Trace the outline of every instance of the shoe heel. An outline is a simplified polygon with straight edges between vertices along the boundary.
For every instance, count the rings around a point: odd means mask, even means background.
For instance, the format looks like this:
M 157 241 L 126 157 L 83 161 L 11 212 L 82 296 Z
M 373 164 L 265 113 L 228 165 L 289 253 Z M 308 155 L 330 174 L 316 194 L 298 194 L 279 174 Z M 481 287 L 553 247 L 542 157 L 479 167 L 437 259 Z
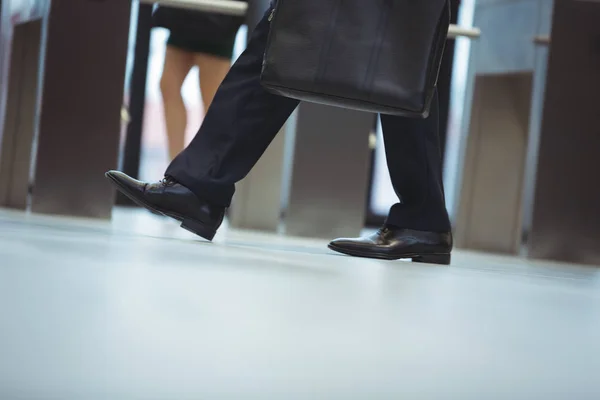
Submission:
M 451 254 L 432 254 L 430 255 L 423 255 L 411 258 L 413 262 L 433 264 L 448 265 L 451 263 Z
M 181 224 L 181 227 L 211 242 L 216 234 L 216 230 L 210 228 L 206 225 L 198 221 L 191 219 L 184 219 Z

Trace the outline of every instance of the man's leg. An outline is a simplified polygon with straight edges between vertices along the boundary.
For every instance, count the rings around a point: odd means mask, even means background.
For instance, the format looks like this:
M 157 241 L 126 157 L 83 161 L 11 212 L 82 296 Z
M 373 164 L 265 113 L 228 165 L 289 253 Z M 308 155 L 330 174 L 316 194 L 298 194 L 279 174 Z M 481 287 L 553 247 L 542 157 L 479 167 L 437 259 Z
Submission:
M 449 264 L 452 241 L 449 218 L 445 207 L 441 168 L 441 158 L 438 135 L 438 107 L 436 94 L 432 104 L 430 115 L 427 119 L 416 119 L 385 115 L 381 115 L 388 166 L 394 188 L 401 202 L 392 207 L 384 227 L 374 234 L 360 238 L 343 238 L 332 241 L 329 246 L 333 250 L 350 255 L 391 260 L 405 258 L 418 262 Z
M 250 171 L 298 104 L 297 100 L 276 96 L 264 90 L 260 83 L 262 65 L 270 24 L 267 17 L 268 12 L 255 29 L 247 48 L 232 67 L 218 90 L 199 131 L 187 148 L 174 159 L 165 174 L 188 188 L 199 197 L 213 204 L 228 207 L 234 192 L 234 184 L 244 178 Z
M 442 171 L 442 157 L 440 151 L 438 131 L 438 103 L 437 91 L 433 100 L 429 117 L 425 119 L 406 118 L 395 116 L 385 115 L 381 116 L 388 168 L 394 189 L 399 198 L 400 202 L 391 208 L 386 224 L 397 227 L 433 232 L 450 232 L 450 223 L 445 204 Z
M 155 183 L 141 182 L 118 171 L 109 171 L 105 175 L 121 192 L 138 204 L 152 211 L 181 221 L 183 227 L 211 241 L 223 220 L 225 209 L 229 205 L 235 189 L 234 184 L 245 177 L 258 160 L 299 102 L 267 93 L 260 84 L 260 78 L 263 57 L 270 26 L 267 14 L 256 27 L 247 48 L 232 67 L 216 94 L 199 131 L 189 146 L 175 158 L 165 173 L 165 179 Z

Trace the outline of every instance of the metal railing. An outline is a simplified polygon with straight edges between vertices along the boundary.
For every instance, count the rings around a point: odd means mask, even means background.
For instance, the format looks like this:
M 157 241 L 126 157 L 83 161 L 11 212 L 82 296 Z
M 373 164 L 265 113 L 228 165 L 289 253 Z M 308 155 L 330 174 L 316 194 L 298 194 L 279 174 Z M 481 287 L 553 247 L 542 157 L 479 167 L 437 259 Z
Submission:
M 449 28 L 448 34 L 448 38 L 466 37 L 472 39 L 479 38 L 481 34 L 480 28 L 469 28 L 463 27 L 453 24 L 451 24 Z
M 161 5 L 208 12 L 238 16 L 244 16 L 247 12 L 248 5 L 244 2 L 228 0 L 139 0 L 143 3 L 157 3 Z M 453 24 L 449 26 L 448 38 L 466 37 L 471 39 L 480 37 L 481 31 L 477 28 L 469 28 L 458 26 Z
M 194 10 L 237 16 L 245 16 L 247 12 L 248 6 L 247 2 L 228 0 L 151 0 L 140 0 L 141 3 L 157 3 L 161 5 Z

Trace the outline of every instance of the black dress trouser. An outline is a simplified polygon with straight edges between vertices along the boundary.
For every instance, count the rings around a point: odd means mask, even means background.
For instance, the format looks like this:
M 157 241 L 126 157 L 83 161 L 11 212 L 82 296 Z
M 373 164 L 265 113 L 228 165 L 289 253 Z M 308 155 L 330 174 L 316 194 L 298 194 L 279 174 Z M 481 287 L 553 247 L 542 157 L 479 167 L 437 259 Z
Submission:
M 235 190 L 235 183 L 243 179 L 250 171 L 298 104 L 298 101 L 269 93 L 263 89 L 260 83 L 260 73 L 270 25 L 267 16 L 269 11 L 255 29 L 246 49 L 233 66 L 218 90 L 200 129 L 188 147 L 173 160 L 164 175 L 172 177 L 195 193 L 199 197 L 216 205 L 229 206 Z M 381 115 L 387 161 L 392 184 L 401 201 L 391 209 L 386 223 L 399 227 L 425 231 L 450 232 L 450 224 L 445 206 L 438 133 L 438 107 L 436 94 L 428 118 L 422 119 Z

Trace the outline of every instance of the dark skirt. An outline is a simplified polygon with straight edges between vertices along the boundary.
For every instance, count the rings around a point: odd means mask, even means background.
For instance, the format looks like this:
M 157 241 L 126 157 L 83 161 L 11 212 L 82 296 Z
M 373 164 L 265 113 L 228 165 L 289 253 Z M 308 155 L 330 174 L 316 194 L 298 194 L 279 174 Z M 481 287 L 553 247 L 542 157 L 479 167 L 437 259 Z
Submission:
M 235 37 L 226 38 L 222 38 L 219 40 L 203 41 L 203 40 L 178 33 L 171 32 L 167 42 L 167 45 L 186 51 L 196 53 L 203 53 L 232 60 L 235 41 Z

